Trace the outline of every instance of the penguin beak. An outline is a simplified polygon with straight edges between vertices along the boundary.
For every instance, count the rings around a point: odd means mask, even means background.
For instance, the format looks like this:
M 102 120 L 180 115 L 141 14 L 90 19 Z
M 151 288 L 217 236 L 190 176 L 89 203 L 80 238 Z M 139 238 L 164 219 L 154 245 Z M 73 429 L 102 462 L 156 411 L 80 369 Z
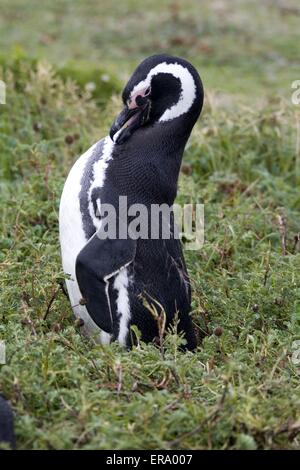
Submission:
M 127 140 L 133 133 L 133 132 L 146 123 L 149 117 L 150 106 L 150 102 L 148 99 L 139 101 L 139 106 L 134 107 L 130 106 L 125 106 L 125 107 L 114 122 L 110 130 L 110 138 L 117 144 L 121 144 Z

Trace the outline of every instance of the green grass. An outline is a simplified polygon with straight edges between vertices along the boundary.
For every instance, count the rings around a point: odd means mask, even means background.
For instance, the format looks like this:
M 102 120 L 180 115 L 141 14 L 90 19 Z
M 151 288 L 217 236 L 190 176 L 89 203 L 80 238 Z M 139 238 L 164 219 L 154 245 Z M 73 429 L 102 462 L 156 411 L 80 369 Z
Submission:
M 7 364 L 0 366 L 0 390 L 11 401 L 16 414 L 17 446 L 21 449 L 155 449 L 159 448 L 212 449 L 299 449 L 299 366 L 293 360 L 295 341 L 300 339 L 300 247 L 298 242 L 300 206 L 300 156 L 296 130 L 300 120 L 300 109 L 290 103 L 290 82 L 298 78 L 296 41 L 299 27 L 297 15 L 287 14 L 269 2 L 203 2 L 187 1 L 180 8 L 167 1 L 158 15 L 156 1 L 136 2 L 48 2 L 2 0 L 3 12 L 0 24 L 2 78 L 7 84 L 7 104 L 0 107 L 1 218 L 0 267 L 1 290 L 0 337 L 7 344 Z M 142 344 L 127 353 L 117 345 L 102 347 L 81 336 L 58 282 L 63 278 L 58 245 L 58 209 L 61 190 L 68 171 L 77 156 L 106 133 L 120 106 L 119 89 L 141 57 L 164 49 L 191 59 L 202 73 L 207 94 L 204 111 L 185 152 L 184 160 L 190 174 L 181 174 L 178 201 L 205 203 L 205 244 L 200 251 L 185 253 L 193 287 L 193 320 L 203 340 L 195 354 L 180 352 L 176 328 L 167 334 L 163 352 L 153 345 Z M 91 81 L 97 84 L 92 96 L 84 86 Z M 282 248 L 282 229 L 286 230 L 286 254 Z M 226 11 L 216 11 L 217 3 Z M 100 78 L 109 74 L 109 82 Z M 280 228 L 282 217 L 287 225 Z

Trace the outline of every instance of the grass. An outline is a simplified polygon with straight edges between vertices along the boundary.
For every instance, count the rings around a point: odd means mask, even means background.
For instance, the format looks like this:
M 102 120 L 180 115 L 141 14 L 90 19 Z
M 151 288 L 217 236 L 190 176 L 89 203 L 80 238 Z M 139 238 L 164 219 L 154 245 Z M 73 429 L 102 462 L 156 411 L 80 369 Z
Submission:
M 160 15 L 155 14 L 156 1 L 146 2 L 142 10 L 135 1 L 118 2 L 109 8 L 107 2 L 44 2 L 41 15 L 39 2 L 1 1 L 5 8 L 1 21 L 2 78 L 7 84 L 7 105 L 0 106 L 1 218 L 1 311 L 0 336 L 7 344 L 7 364 L 0 366 L 0 390 L 12 402 L 16 415 L 17 446 L 21 449 L 178 449 L 299 449 L 299 365 L 293 360 L 296 341 L 300 339 L 299 160 L 299 139 L 297 143 L 300 109 L 290 103 L 290 84 L 297 77 L 295 37 L 299 33 L 297 13 L 287 13 L 271 2 L 204 2 L 200 12 L 196 2 L 188 1 L 183 8 L 167 1 Z M 176 329 L 168 332 L 162 352 L 153 345 L 141 344 L 128 353 L 115 344 L 108 348 L 94 345 L 90 340 L 81 336 L 59 284 L 63 277 L 59 253 L 57 212 L 63 183 L 73 160 L 96 140 L 105 135 L 120 105 L 118 94 L 120 87 L 139 59 L 162 48 L 190 58 L 202 72 L 207 93 L 204 112 L 194 131 L 184 156 L 185 169 L 180 178 L 179 200 L 205 203 L 205 243 L 201 251 L 185 253 L 193 287 L 193 320 L 204 340 L 195 354 L 180 352 Z M 96 81 L 96 92 L 91 93 L 84 85 Z

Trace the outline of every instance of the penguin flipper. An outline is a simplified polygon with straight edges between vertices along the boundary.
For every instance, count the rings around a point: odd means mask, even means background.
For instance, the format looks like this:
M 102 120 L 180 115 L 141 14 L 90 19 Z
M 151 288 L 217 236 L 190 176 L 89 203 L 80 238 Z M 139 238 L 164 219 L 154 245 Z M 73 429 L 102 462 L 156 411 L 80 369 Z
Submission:
M 89 314 L 95 323 L 104 331 L 111 334 L 113 333 L 113 319 L 108 290 L 108 285 L 109 279 L 120 271 L 124 267 L 130 264 L 135 259 L 136 245 L 136 241 L 130 238 L 124 239 L 100 239 L 96 233 L 79 253 L 76 259 L 76 278 L 87 309 Z

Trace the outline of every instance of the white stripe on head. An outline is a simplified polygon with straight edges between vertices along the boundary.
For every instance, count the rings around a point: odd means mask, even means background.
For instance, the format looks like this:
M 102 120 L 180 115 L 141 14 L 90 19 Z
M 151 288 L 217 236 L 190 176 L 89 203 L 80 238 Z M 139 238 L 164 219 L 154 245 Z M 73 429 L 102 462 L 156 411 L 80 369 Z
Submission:
M 151 69 L 146 78 L 146 79 L 138 83 L 132 90 L 131 95 L 132 96 L 139 91 L 151 85 L 152 77 L 160 73 L 170 74 L 179 79 L 181 83 L 181 92 L 180 97 L 177 103 L 163 113 L 159 120 L 161 122 L 171 120 L 189 111 L 196 97 L 196 85 L 193 77 L 187 68 L 178 63 L 169 63 L 163 62 Z

